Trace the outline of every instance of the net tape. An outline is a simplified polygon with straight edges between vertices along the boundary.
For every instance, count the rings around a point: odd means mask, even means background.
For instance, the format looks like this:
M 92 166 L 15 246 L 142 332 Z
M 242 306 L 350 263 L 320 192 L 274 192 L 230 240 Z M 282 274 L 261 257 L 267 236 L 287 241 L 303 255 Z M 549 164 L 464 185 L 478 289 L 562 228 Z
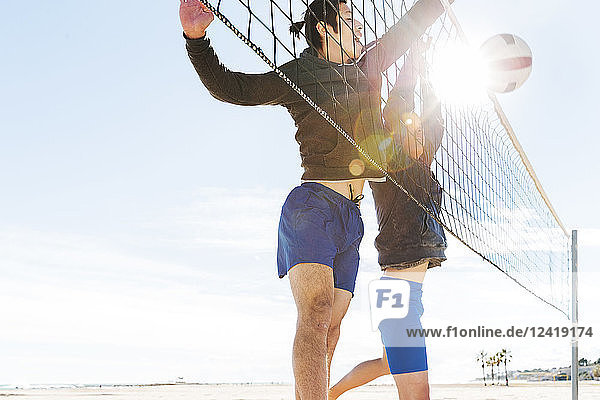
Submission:
M 509 135 L 491 100 L 474 105 L 441 104 L 444 134 L 430 167 L 443 193 L 442 202 L 414 193 L 426 193 L 429 182 L 424 178 L 413 177 L 411 182 L 399 180 L 383 160 L 400 151 L 396 144 L 381 150 L 381 135 L 370 141 L 369 127 L 362 126 L 350 133 L 338 122 L 350 113 L 347 99 L 331 98 L 336 106 L 332 112 L 325 111 L 289 77 L 278 68 L 296 56 L 307 46 L 303 33 L 298 40 L 287 31 L 291 23 L 302 19 L 310 2 L 286 0 L 231 0 L 227 2 L 213 0 L 204 2 L 223 23 L 347 140 L 354 146 L 366 161 L 380 171 L 460 241 L 536 297 L 568 316 L 570 267 L 569 238 L 544 199 Z M 380 37 L 412 7 L 414 0 L 357 0 L 348 4 L 357 20 L 363 25 L 365 44 Z M 421 76 L 413 92 L 415 109 L 424 114 L 426 92 L 432 91 L 425 71 L 430 69 L 434 54 L 450 44 L 460 42 L 462 32 L 445 13 L 425 32 L 431 42 L 425 54 L 425 68 L 417 72 Z M 382 74 L 381 105 L 385 106 L 407 56 L 402 57 Z M 353 89 L 352 80 L 360 78 L 343 76 L 350 93 Z M 341 74 L 338 70 L 331 68 L 331 74 Z

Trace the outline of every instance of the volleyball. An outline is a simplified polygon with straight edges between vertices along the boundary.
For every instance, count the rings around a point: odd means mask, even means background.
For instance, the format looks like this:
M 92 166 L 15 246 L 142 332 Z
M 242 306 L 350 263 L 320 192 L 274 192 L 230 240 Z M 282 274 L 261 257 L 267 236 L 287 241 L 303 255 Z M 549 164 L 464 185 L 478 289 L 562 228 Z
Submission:
M 488 69 L 488 77 L 486 85 L 489 90 L 499 93 L 505 93 L 510 92 L 520 87 L 526 81 L 530 74 L 532 69 L 532 53 L 530 48 L 524 40 L 517 36 L 512 34 L 499 34 L 490 38 L 484 42 L 479 51 L 483 61 Z

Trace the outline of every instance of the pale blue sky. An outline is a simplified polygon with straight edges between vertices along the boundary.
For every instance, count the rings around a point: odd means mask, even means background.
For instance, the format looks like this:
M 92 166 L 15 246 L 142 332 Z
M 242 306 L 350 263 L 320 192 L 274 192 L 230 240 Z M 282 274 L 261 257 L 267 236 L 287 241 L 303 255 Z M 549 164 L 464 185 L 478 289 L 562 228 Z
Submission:
M 287 280 L 276 279 L 274 254 L 279 209 L 288 191 L 299 182 L 301 171 L 292 120 L 282 108 L 264 107 L 244 108 L 221 103 L 210 97 L 197 78 L 187 58 L 179 24 L 177 2 L 21 2 L 5 0 L 0 5 L 0 187 L 0 324 L 0 384 L 54 382 L 141 382 L 174 380 L 178 376 L 201 381 L 289 381 L 294 312 Z M 502 31 L 518 34 L 528 42 L 534 53 L 534 70 L 528 82 L 515 93 L 499 98 L 557 211 L 568 228 L 581 228 L 582 321 L 600 328 L 597 313 L 597 265 L 595 253 L 600 249 L 600 218 L 597 212 L 597 167 L 599 64 L 594 38 L 600 37 L 595 3 L 573 9 L 558 1 L 492 1 L 456 0 L 456 12 L 473 44 Z M 567 324 L 566 320 L 453 242 L 444 268 L 429 274 L 425 290 L 425 325 L 456 325 Z M 508 344 L 513 350 L 515 368 L 569 364 L 569 344 L 564 340 L 555 354 L 546 354 L 547 343 L 526 340 L 510 343 L 457 341 L 430 343 L 432 382 L 466 381 L 479 375 L 473 357 L 480 347 L 491 351 Z M 333 373 L 335 378 L 360 360 L 380 354 L 378 337 L 369 330 L 366 296 L 357 292 L 346 321 Z M 266 67 L 217 21 L 209 33 L 224 64 L 248 71 L 266 71 Z M 362 207 L 368 234 L 363 242 L 359 290 L 377 275 L 376 256 L 372 243 L 376 227 L 369 195 Z M 600 358 L 598 336 L 582 342 L 581 355 Z

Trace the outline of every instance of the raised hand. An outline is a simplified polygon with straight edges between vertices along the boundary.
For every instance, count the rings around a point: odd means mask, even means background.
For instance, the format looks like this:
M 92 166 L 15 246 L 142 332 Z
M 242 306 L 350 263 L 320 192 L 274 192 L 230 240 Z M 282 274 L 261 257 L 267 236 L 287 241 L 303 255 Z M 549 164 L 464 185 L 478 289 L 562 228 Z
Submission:
M 179 13 L 181 22 L 185 34 L 189 39 L 194 39 L 203 37 L 208 26 L 211 24 L 214 19 L 214 15 L 200 0 L 181 0 Z

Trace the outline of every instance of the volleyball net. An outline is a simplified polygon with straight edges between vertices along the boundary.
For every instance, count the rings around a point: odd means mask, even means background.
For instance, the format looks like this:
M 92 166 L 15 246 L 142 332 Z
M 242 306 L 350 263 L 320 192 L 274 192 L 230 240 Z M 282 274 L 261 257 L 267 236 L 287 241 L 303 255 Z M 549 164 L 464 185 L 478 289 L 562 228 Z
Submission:
M 333 92 L 316 79 L 315 73 L 309 68 L 293 75 L 282 72 L 278 67 L 298 56 L 308 45 L 303 32 L 297 38 L 289 32 L 290 25 L 303 19 L 311 0 L 202 0 L 216 16 L 327 121 L 336 129 L 341 137 L 357 149 L 360 156 L 347 168 L 360 174 L 365 167 L 377 169 L 429 213 L 452 235 L 536 297 L 569 316 L 570 254 L 570 238 L 551 205 L 518 142 L 502 109 L 493 94 L 470 103 L 443 97 L 435 83 L 436 71 L 446 66 L 435 66 L 441 56 L 450 50 L 465 48 L 465 37 L 456 18 L 444 0 L 445 11 L 425 32 L 418 50 L 414 47 L 381 73 L 382 85 L 373 89 L 381 93 L 375 104 L 371 98 L 362 103 L 358 112 L 350 105 L 358 94 L 355 88 L 365 81 L 365 76 L 349 75 L 332 64 L 330 74 L 346 81 L 348 90 L 342 94 Z M 406 15 L 416 1 L 410 0 L 348 0 L 347 5 L 363 28 L 363 45 L 379 38 Z M 315 91 L 307 93 L 296 83 L 299 73 L 314 78 Z M 320 108 L 317 96 L 328 95 L 335 106 L 328 109 Z M 386 120 L 385 129 L 373 119 L 381 118 L 381 110 Z M 354 22 L 340 19 L 340 23 L 352 29 Z

